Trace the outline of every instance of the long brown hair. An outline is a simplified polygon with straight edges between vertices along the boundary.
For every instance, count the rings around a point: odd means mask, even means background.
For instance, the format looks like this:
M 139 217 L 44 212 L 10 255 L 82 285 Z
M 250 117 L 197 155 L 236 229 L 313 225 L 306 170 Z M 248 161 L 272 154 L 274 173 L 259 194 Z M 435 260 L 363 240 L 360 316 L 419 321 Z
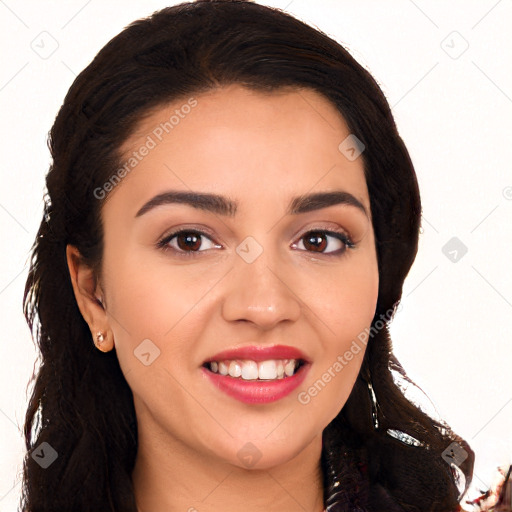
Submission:
M 132 393 L 122 373 L 114 350 L 104 354 L 93 347 L 89 330 L 76 304 L 66 262 L 66 244 L 73 244 L 92 268 L 99 268 L 102 256 L 101 201 L 94 192 L 111 178 L 121 164 L 119 149 L 141 118 L 164 104 L 233 83 L 269 93 L 285 87 L 311 88 L 328 98 L 366 149 L 362 155 L 375 233 L 380 283 L 377 307 L 362 367 L 350 397 L 336 418 L 324 430 L 321 462 L 324 478 L 324 500 L 328 511 L 452 511 L 470 484 L 475 456 L 471 448 L 444 423 L 433 419 L 405 397 L 392 374 L 407 375 L 393 353 L 387 325 L 400 302 L 403 282 L 416 256 L 421 216 L 421 202 L 414 168 L 384 95 L 371 75 L 336 41 L 282 11 L 241 0 L 201 0 L 164 9 L 131 24 L 109 42 L 71 85 L 49 135 L 52 163 L 46 178 L 47 192 L 44 215 L 33 248 L 31 266 L 25 288 L 24 312 L 42 356 L 25 419 L 26 454 L 21 505 L 23 512 L 137 512 L 131 480 L 137 449 L 137 428 Z M 59 456 L 48 468 L 41 467 L 30 454 L 46 441 Z M 445 452 L 454 443 L 467 457 L 460 465 L 448 464 Z

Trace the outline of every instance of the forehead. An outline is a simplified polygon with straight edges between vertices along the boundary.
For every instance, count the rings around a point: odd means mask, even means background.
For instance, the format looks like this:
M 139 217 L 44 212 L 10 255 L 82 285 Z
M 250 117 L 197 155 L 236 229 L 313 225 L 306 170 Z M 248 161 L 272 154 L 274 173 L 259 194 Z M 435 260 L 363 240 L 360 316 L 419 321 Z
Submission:
M 262 195 L 274 197 L 282 202 L 289 196 L 318 190 L 343 189 L 352 193 L 370 210 L 362 158 L 349 159 L 339 146 L 351 135 L 347 124 L 335 107 L 327 98 L 310 89 L 282 90 L 269 93 L 254 91 L 238 85 L 230 85 L 206 93 L 181 99 L 156 109 L 143 119 L 122 147 L 123 163 L 132 160 L 133 167 L 120 186 L 132 189 L 132 199 L 141 192 L 158 193 L 164 187 L 189 189 L 230 194 L 243 200 L 256 200 Z

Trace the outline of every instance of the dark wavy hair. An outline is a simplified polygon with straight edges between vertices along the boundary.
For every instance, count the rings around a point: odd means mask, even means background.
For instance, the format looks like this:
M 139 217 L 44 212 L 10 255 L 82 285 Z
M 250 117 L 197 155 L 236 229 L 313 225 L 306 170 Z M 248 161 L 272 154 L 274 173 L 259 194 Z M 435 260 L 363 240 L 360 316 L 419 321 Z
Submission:
M 121 166 L 120 148 L 144 117 L 168 103 L 234 83 L 261 92 L 309 88 L 328 98 L 366 149 L 362 155 L 373 220 L 380 280 L 377 306 L 362 366 L 347 403 L 324 431 L 321 460 L 324 482 L 324 502 L 328 511 L 457 511 L 459 501 L 471 483 L 474 460 L 473 450 L 440 419 L 436 420 L 405 396 L 398 378 L 413 384 L 393 354 L 388 325 L 401 299 L 403 282 L 416 256 L 421 218 L 421 204 L 416 175 L 408 151 L 399 135 L 388 102 L 375 80 L 341 45 L 328 36 L 281 11 L 242 0 L 201 0 L 159 10 L 148 18 L 135 21 L 111 40 L 73 82 L 48 136 L 52 162 L 46 178 L 47 191 L 43 217 L 32 251 L 31 265 L 24 294 L 24 313 L 40 352 L 40 366 L 31 378 L 34 384 L 26 414 L 24 431 L 27 453 L 23 462 L 22 512 L 137 512 L 131 478 L 137 451 L 137 427 L 132 394 L 120 368 L 115 350 L 105 353 L 97 350 L 75 300 L 66 260 L 66 244 L 77 247 L 85 261 L 99 272 L 103 250 L 101 211 L 102 203 L 94 194 Z M 31 455 L 47 441 L 59 456 L 44 470 Z M 443 453 L 454 442 L 468 455 L 462 464 L 448 464 Z

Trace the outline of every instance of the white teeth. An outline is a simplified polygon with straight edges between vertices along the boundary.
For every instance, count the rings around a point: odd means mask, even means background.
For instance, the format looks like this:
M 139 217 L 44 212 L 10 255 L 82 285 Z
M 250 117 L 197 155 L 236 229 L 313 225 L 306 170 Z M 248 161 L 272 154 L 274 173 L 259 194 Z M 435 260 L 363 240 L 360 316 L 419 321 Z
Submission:
M 277 374 L 276 361 L 272 360 L 267 361 L 259 363 L 258 375 L 259 379 L 266 379 L 268 380 L 277 378 Z
M 275 380 L 293 376 L 299 365 L 299 361 L 294 359 L 287 360 L 270 360 L 262 361 L 258 363 L 250 360 L 215 361 L 211 361 L 208 366 L 212 372 L 220 374 L 224 376 L 228 375 L 235 378 L 241 378 L 245 380 Z
M 245 361 L 242 365 L 242 371 L 241 375 L 242 379 L 247 380 L 254 380 L 258 379 L 259 372 L 258 371 L 258 365 L 256 362 L 252 361 Z
M 231 361 L 228 372 L 231 377 L 240 377 L 242 374 L 242 369 L 240 365 L 235 361 Z
M 284 365 L 284 370 L 285 374 L 289 377 L 293 375 L 294 374 L 295 364 L 295 360 L 290 360 L 289 362 Z
M 228 375 L 228 366 L 222 361 L 218 363 L 218 370 L 219 374 L 224 375 Z
M 283 361 L 279 360 L 277 366 L 277 377 L 278 379 L 282 379 L 284 376 L 284 366 Z

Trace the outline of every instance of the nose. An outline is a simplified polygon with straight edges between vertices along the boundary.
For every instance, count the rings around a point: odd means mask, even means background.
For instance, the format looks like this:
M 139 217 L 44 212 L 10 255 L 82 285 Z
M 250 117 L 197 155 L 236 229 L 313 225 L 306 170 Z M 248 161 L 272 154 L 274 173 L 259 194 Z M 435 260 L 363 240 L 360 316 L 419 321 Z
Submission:
M 264 251 L 257 259 L 249 263 L 237 255 L 233 269 L 229 274 L 229 280 L 222 308 L 222 315 L 225 320 L 231 322 L 248 322 L 263 330 L 270 330 L 280 323 L 285 321 L 294 322 L 298 320 L 301 310 L 301 300 L 293 288 L 292 272 L 286 271 L 284 262 L 279 262 L 271 256 L 270 251 Z

